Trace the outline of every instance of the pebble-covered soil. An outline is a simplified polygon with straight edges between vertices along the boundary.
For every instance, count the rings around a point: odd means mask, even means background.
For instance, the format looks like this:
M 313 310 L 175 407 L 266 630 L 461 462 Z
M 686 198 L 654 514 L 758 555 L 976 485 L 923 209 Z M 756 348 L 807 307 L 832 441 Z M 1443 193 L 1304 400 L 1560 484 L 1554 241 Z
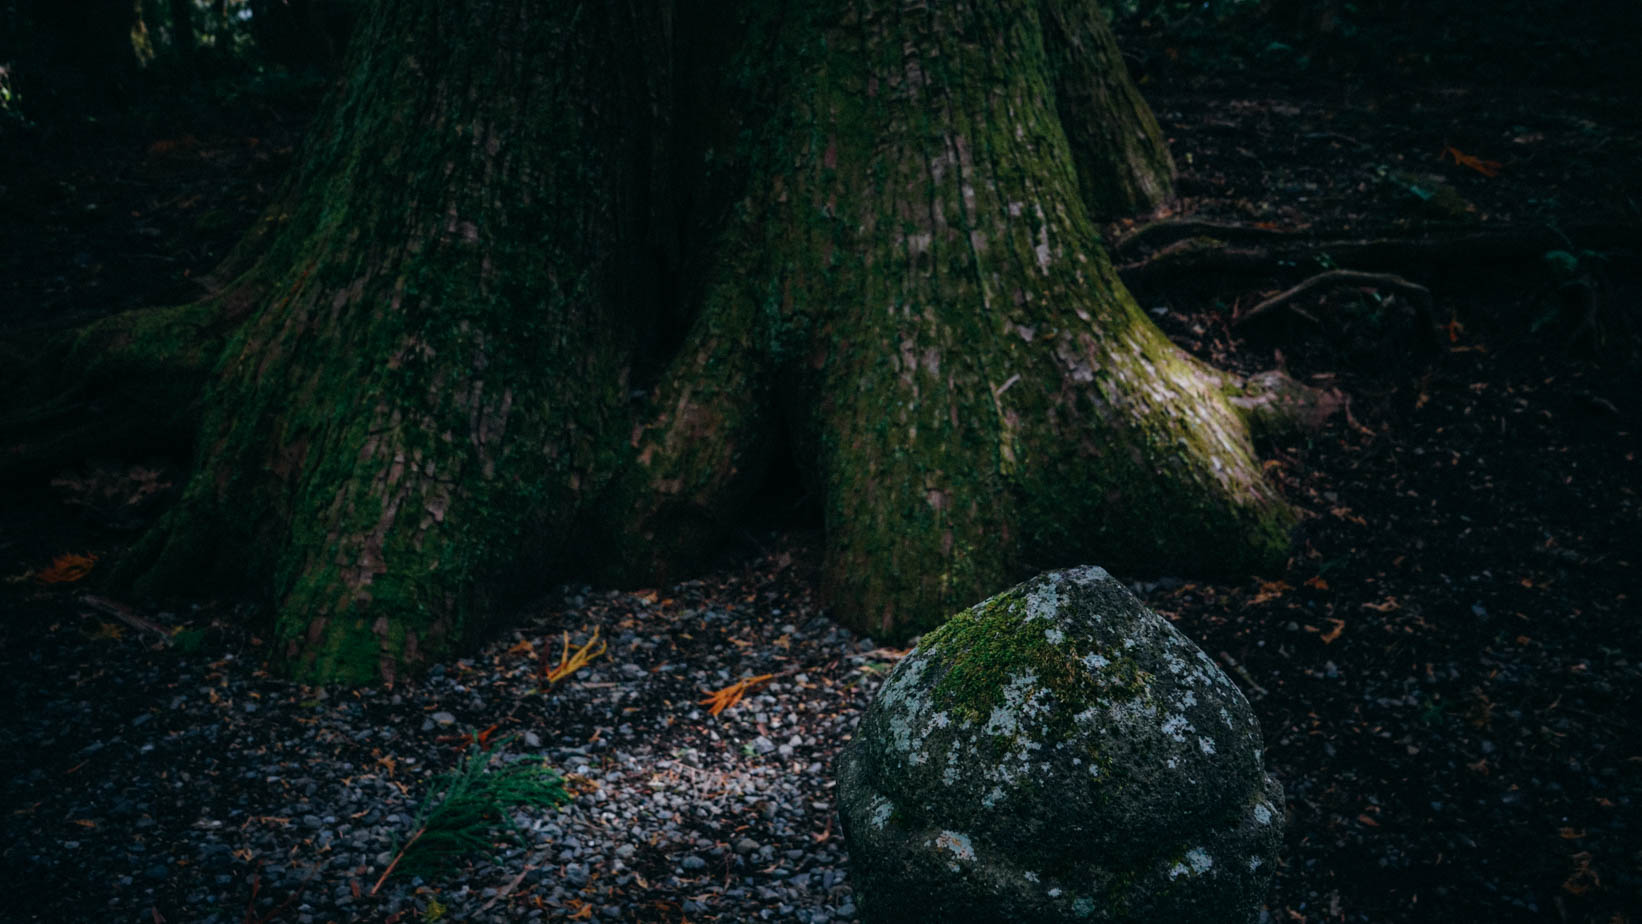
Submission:
M 2 827 L 10 889 L 4 918 L 49 921 L 273 921 L 423 920 L 846 921 L 855 915 L 833 806 L 831 761 L 898 652 L 877 648 L 819 615 L 807 576 L 810 550 L 784 548 L 712 576 L 658 592 L 569 592 L 528 608 L 521 623 L 468 660 L 437 666 L 425 678 L 388 689 L 329 693 L 274 681 L 257 668 L 262 646 L 222 612 L 129 613 L 171 636 L 123 620 L 113 601 L 68 590 L 41 590 L 7 615 L 0 668 L 12 680 L 5 705 L 9 747 L 0 758 L 0 775 L 9 781 Z M 505 758 L 543 760 L 563 772 L 573 799 L 567 807 L 517 813 L 523 840 L 438 883 L 394 875 L 372 894 L 436 774 L 452 770 L 474 735 L 492 728 Z M 599 633 L 590 664 L 550 685 L 541 670 L 559 666 L 566 634 L 578 649 Z M 701 701 L 711 691 L 772 674 L 715 717 Z

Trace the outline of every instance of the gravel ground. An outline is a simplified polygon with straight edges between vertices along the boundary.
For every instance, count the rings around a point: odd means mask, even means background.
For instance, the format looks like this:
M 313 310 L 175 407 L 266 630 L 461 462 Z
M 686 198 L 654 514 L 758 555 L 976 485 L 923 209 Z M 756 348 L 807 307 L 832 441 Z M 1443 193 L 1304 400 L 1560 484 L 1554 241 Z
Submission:
M 258 668 L 263 643 L 235 627 L 233 613 L 122 612 L 109 601 L 72 590 L 36 590 L 6 623 L 0 664 L 12 679 L 7 718 L 16 747 L 6 752 L 5 862 L 10 911 L 22 920 L 181 921 L 513 920 L 846 921 L 855 915 L 832 797 L 831 761 L 898 652 L 880 649 L 820 616 L 803 563 L 814 557 L 785 550 L 659 593 L 567 591 L 527 609 L 520 623 L 468 660 L 433 667 L 425 678 L 387 690 L 325 691 L 279 682 Z M 437 773 L 453 769 L 471 735 L 493 725 L 509 756 L 541 757 L 567 775 L 570 806 L 516 814 L 526 840 L 439 882 L 394 876 L 370 895 Z M 541 661 L 557 666 L 565 632 L 579 646 L 599 630 L 605 654 L 555 685 L 543 682 Z M 707 692 L 762 673 L 775 675 L 715 718 L 700 701 Z M 139 621 L 179 632 L 166 643 Z

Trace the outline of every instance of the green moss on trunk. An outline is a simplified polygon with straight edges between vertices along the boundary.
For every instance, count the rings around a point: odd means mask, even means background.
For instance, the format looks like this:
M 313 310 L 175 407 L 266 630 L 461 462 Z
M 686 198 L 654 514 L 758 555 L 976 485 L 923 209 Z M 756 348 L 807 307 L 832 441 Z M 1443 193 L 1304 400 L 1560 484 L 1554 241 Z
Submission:
M 1175 349 L 1126 295 L 1100 247 L 1094 221 L 1150 207 L 1168 192 L 1169 157 L 1096 12 L 1061 0 L 1012 0 L 915 8 L 879 2 L 737 3 L 654 10 L 500 0 L 458 4 L 382 1 L 356 37 L 344 80 L 318 120 L 289 187 L 223 272 L 248 270 L 262 296 L 223 348 L 201 423 L 196 472 L 181 502 L 132 559 L 145 587 L 197 589 L 204 578 L 265 588 L 288 671 L 307 680 L 371 681 L 454 650 L 513 588 L 582 566 L 647 583 L 700 566 L 750 501 L 787 432 L 826 517 L 825 589 L 839 615 L 862 630 L 902 639 L 1012 582 L 1023 568 L 1093 560 L 1120 567 L 1234 570 L 1282 560 L 1291 512 L 1261 478 L 1242 415 L 1226 396 L 1226 378 Z M 712 54 L 674 58 L 699 33 L 715 36 Z
M 269 588 L 282 655 L 299 678 L 356 682 L 392 677 L 405 664 L 443 655 L 473 630 L 522 573 L 536 575 L 559 553 L 588 488 L 599 480 L 598 454 L 625 405 L 625 375 L 635 329 L 644 323 L 647 295 L 628 255 L 644 213 L 650 121 L 636 58 L 644 53 L 644 26 L 597 10 L 515 2 L 449 3 L 380 3 L 359 37 L 344 86 L 316 125 L 286 204 L 270 213 L 261 232 L 270 295 L 226 347 L 203 424 L 197 471 L 181 504 L 144 549 L 145 586 L 154 590 L 210 574 Z
M 1282 560 L 1291 513 L 1261 478 L 1243 420 L 1221 392 L 1222 377 L 1174 348 L 1128 298 L 1101 249 L 1090 208 L 1110 213 L 1147 207 L 1167 192 L 1171 169 L 1154 121 L 1131 86 L 1099 15 L 1054 3 L 998 3 L 911 10 L 871 3 L 812 4 L 755 22 L 748 32 L 768 39 L 724 93 L 751 98 L 779 87 L 770 117 L 744 130 L 745 193 L 725 234 L 730 252 L 757 255 L 738 266 L 731 294 L 708 303 L 703 325 L 759 326 L 739 341 L 763 345 L 776 402 L 801 442 L 798 458 L 822 494 L 827 533 L 826 590 L 837 612 L 861 630 L 897 639 L 921 631 L 1011 581 L 1022 568 L 1093 560 L 1121 567 L 1235 570 Z M 675 369 L 696 390 L 717 373 L 708 367 Z M 745 321 L 749 300 L 766 307 Z

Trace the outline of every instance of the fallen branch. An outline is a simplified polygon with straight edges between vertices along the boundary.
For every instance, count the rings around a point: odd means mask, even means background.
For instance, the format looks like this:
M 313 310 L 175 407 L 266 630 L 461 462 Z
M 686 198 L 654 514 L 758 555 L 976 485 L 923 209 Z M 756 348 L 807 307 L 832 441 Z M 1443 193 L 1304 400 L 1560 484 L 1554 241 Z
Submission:
M 375 896 L 385 881 L 389 877 L 405 856 L 407 852 L 427 831 L 427 827 L 423 824 L 400 849 L 372 887 L 369 893 L 370 896 Z
M 1288 306 L 1300 298 L 1319 291 L 1345 286 L 1368 287 L 1394 290 L 1413 297 L 1428 309 L 1431 297 L 1428 289 L 1394 274 L 1364 272 L 1352 270 L 1330 270 L 1315 275 L 1288 289 L 1257 304 L 1231 321 L 1234 327 Z
M 137 630 L 154 634 L 167 645 L 171 645 L 171 631 L 164 627 L 137 615 L 129 606 L 107 598 L 89 594 L 85 594 L 80 597 L 81 604 L 118 619 Z

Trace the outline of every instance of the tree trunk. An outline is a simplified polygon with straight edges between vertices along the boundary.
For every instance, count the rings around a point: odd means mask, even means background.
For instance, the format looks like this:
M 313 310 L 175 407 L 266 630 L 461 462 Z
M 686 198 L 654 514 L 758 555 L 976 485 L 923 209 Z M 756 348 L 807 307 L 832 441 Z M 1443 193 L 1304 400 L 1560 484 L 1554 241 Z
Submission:
M 182 501 L 122 569 L 149 589 L 196 587 L 205 576 L 267 588 L 289 671 L 307 680 L 386 678 L 469 637 L 512 589 L 593 570 L 620 580 L 662 580 L 698 566 L 745 509 L 780 452 L 792 452 L 824 508 L 826 592 L 841 619 L 890 640 L 922 631 L 1033 568 L 1086 560 L 1123 568 L 1235 571 L 1282 562 L 1292 512 L 1262 479 L 1246 420 L 1294 402 L 1259 400 L 1267 381 L 1241 382 L 1198 363 L 1168 342 L 1124 292 L 1099 244 L 1095 221 L 1153 207 L 1169 192 L 1170 160 L 1096 10 L 1071 0 L 991 0 L 969 4 L 689 3 L 667 10 L 495 0 L 458 5 L 406 0 L 376 3 L 285 197 L 241 251 L 262 255 L 235 289 L 266 294 L 228 340 L 202 415 L 196 471 Z
M 786 13 L 773 47 L 739 59 L 745 85 L 780 88 L 770 119 L 747 130 L 747 187 L 728 228 L 699 320 L 633 442 L 638 466 L 623 468 L 612 529 L 627 536 L 617 547 L 646 550 L 651 578 L 667 575 L 747 495 L 781 415 L 797 435 L 799 463 L 822 496 L 826 533 L 825 587 L 836 614 L 860 629 L 896 639 L 921 631 L 1013 580 L 1025 568 L 1093 561 L 1121 568 L 1237 571 L 1281 563 L 1292 514 L 1261 477 L 1243 414 L 1226 397 L 1241 386 L 1172 346 L 1125 293 L 1100 246 L 1094 220 L 1154 204 L 1169 188 L 1169 164 L 1153 119 L 1130 85 L 1100 15 L 1084 4 L 1045 0 L 906 8 L 859 4 Z
M 287 66 L 319 67 L 329 72 L 337 68 L 340 49 L 345 46 L 354 27 L 354 21 L 365 0 L 250 0 L 252 33 L 263 56 L 270 61 Z
M 174 47 L 180 59 L 187 63 L 191 61 L 195 50 L 196 38 L 193 17 L 194 0 L 169 0 L 169 7 Z
M 66 113 L 78 118 L 84 111 L 123 107 L 136 96 L 140 63 L 132 33 L 143 26 L 138 0 L 35 0 L 12 5 L 7 15 L 15 46 L 0 50 L 0 62 L 12 68 L 15 89 L 31 118 L 56 118 Z
M 644 326 L 648 297 L 627 256 L 649 195 L 647 92 L 635 61 L 650 23 L 619 21 L 590 7 L 512 2 L 457 4 L 379 3 L 342 88 L 317 123 L 287 201 L 265 218 L 263 259 L 251 273 L 267 279 L 265 305 L 229 340 L 204 413 L 196 470 L 183 499 L 123 570 L 151 589 L 183 587 L 205 578 L 269 585 L 278 637 L 297 677 L 354 681 L 393 677 L 401 664 L 443 652 L 475 628 L 499 592 L 553 569 L 584 486 L 597 480 L 603 436 L 627 407 L 626 366 L 633 331 Z

